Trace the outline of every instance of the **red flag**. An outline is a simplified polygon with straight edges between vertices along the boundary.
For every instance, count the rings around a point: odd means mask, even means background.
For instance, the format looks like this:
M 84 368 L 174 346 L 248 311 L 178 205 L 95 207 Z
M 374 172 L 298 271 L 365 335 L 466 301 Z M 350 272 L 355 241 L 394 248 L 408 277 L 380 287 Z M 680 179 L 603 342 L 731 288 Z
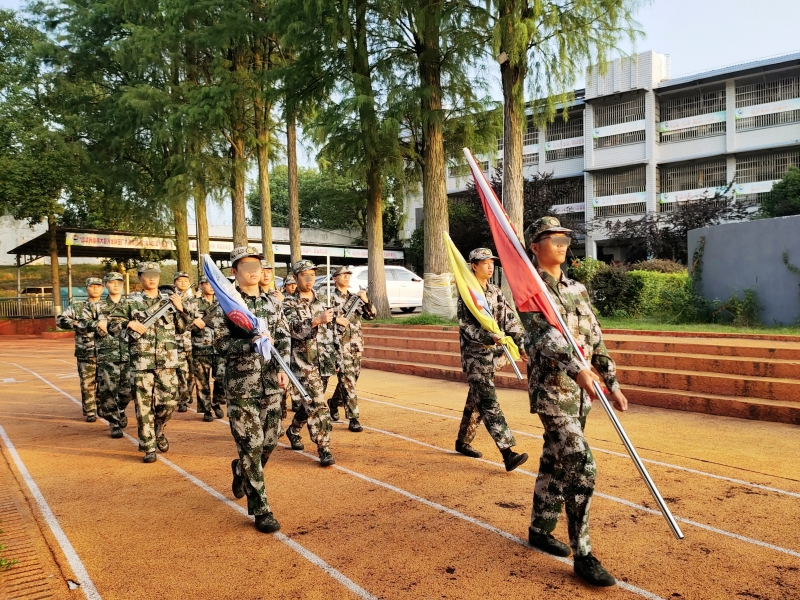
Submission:
M 469 164 L 492 234 L 498 255 L 500 259 L 519 312 L 541 312 L 549 324 L 565 334 L 548 299 L 546 287 L 537 270 L 531 262 L 518 238 L 516 231 L 486 178 L 469 150 L 465 147 L 463 150 Z

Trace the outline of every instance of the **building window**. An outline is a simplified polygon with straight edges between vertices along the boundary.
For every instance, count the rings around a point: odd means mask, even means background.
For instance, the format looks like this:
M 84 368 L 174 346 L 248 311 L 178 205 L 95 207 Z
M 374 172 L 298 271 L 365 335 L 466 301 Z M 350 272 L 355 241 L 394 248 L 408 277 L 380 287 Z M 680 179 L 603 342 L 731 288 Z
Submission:
M 530 166 L 538 166 L 539 159 L 538 158 L 538 153 L 529 153 L 527 154 L 523 154 L 522 161 L 523 167 Z
M 415 209 L 415 230 L 421 227 L 423 223 L 424 215 L 424 209 L 419 207 Z
M 646 170 L 644 165 L 636 167 L 598 173 L 594 175 L 594 195 L 596 199 L 600 199 L 609 197 L 639 194 L 646 192 Z M 633 201 L 604 206 L 594 206 L 595 217 L 605 217 L 642 214 L 646 213 L 646 201 Z
M 786 78 L 767 82 L 762 82 L 738 86 L 736 88 L 736 109 L 785 100 L 800 98 L 800 76 Z M 736 119 L 736 131 L 742 131 L 776 125 L 791 123 L 800 121 L 800 109 L 746 117 Z
M 737 157 L 736 166 L 735 185 L 734 190 L 740 192 L 736 197 L 737 201 L 748 203 L 759 203 L 769 191 L 748 193 L 752 186 L 745 185 L 763 182 L 770 182 L 782 179 L 785 174 L 790 167 L 800 167 L 800 149 Z
M 660 188 L 658 208 L 659 212 L 673 212 L 681 202 L 706 197 L 710 198 L 715 196 L 717 192 L 716 188 L 724 188 L 728 185 L 727 174 L 727 165 L 724 158 L 713 161 L 688 163 L 662 166 L 659 170 L 659 178 Z M 728 200 L 715 200 L 715 204 L 726 204 Z M 675 194 L 679 192 L 688 192 L 685 194 Z
M 615 104 L 604 105 L 600 104 L 594 106 L 594 128 L 599 128 L 645 120 L 645 96 L 641 94 L 632 100 Z M 594 148 L 603 148 L 626 144 L 645 142 L 645 129 L 594 138 Z
M 584 137 L 583 112 L 568 115 L 568 120 L 564 121 L 560 114 L 552 123 L 548 124 L 546 132 L 546 147 L 551 143 L 556 143 L 565 140 L 575 140 L 575 139 Z M 579 145 L 573 145 L 566 147 L 562 147 L 546 151 L 546 161 L 549 162 L 583 156 L 584 152 L 583 142 Z
M 527 124 L 526 131 L 523 137 L 523 146 L 529 146 L 538 144 L 538 140 L 539 134 L 538 128 L 535 126 L 533 116 L 528 114 L 527 119 Z
M 697 94 L 692 96 L 663 100 L 660 104 L 660 118 L 662 122 L 666 122 L 726 111 L 726 97 L 725 90 Z M 726 133 L 726 123 L 723 121 L 686 128 L 675 131 L 660 131 L 660 142 L 665 143 L 718 135 Z

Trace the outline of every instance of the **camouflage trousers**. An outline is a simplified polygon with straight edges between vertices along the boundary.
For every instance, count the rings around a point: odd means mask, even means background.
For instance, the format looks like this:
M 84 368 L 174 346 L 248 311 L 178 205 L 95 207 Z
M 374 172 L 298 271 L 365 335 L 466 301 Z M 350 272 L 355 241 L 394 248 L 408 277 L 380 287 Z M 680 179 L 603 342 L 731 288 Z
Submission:
M 263 469 L 278 442 L 281 419 L 281 393 L 269 395 L 266 399 L 240 399 L 233 403 L 228 404 L 228 416 L 231 432 L 238 451 L 239 461 L 236 467 L 237 473 L 242 477 L 248 505 L 248 515 L 261 515 L 271 512 L 266 496 Z
M 297 435 L 306 423 L 311 440 L 317 445 L 319 450 L 327 450 L 330 446 L 330 437 L 332 429 L 332 423 L 328 406 L 324 398 L 325 391 L 328 383 L 328 377 L 320 377 L 319 373 L 315 370 L 301 378 L 297 378 L 310 396 L 310 401 L 306 400 L 298 392 L 297 397 L 300 402 L 300 409 L 295 413 L 290 429 L 293 434 Z
M 356 386 L 359 375 L 360 377 L 362 357 L 360 352 L 354 352 L 346 351 L 343 356 L 342 367 L 337 374 L 338 383 L 331 399 L 332 406 L 344 406 L 346 419 L 358 419 L 359 415 L 358 400 L 356 390 Z
M 77 362 L 77 366 L 80 382 L 83 416 L 96 416 L 97 412 L 97 361 L 93 358 L 88 360 L 80 359 Z
M 133 398 L 133 379 L 129 361 L 115 362 L 99 362 L 97 366 L 97 389 L 98 411 L 99 415 L 108 420 L 111 427 L 119 426 L 121 416 Z
M 214 355 L 193 355 L 192 360 L 193 378 L 196 383 L 197 389 L 198 411 L 204 413 L 211 413 L 214 406 L 220 406 L 225 403 L 223 391 L 223 382 L 216 379 L 218 357 Z M 212 393 L 212 383 L 213 385 L 213 396 Z
M 144 371 L 135 371 L 134 377 L 135 385 L 135 407 L 138 425 L 139 449 L 144 452 L 152 452 L 156 450 L 156 436 L 162 432 L 177 406 L 178 377 L 175 369 L 164 368 Z
M 178 355 L 179 361 L 176 370 L 178 381 L 178 387 L 177 402 L 178 406 L 184 406 L 192 402 L 191 394 L 192 372 L 191 368 L 192 354 L 179 350 Z
M 545 430 L 543 435 L 544 443 L 534 494 L 531 521 L 531 528 L 540 533 L 549 533 L 554 530 L 563 508 L 566 508 L 568 530 L 570 545 L 575 555 L 581 556 L 592 552 L 589 537 L 589 509 L 596 479 L 596 467 L 592 453 L 584 436 L 586 417 L 539 415 Z
M 494 380 L 494 375 L 490 373 L 469 373 L 467 376 L 469 389 L 458 435 L 458 441 L 469 444 L 474 440 L 479 426 L 482 421 L 499 449 L 503 450 L 515 446 L 516 442 L 498 402 Z

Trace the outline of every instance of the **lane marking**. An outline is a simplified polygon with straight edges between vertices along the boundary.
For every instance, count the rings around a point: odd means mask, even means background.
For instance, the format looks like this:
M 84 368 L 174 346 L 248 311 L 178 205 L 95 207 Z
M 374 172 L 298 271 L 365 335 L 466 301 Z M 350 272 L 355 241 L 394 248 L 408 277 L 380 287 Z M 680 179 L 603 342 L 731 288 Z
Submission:
M 785 548 L 727 531 L 682 517 L 674 516 L 677 521 L 712 532 L 752 544 L 800 558 L 800 552 Z M 395 433 L 367 426 L 363 426 L 365 430 L 370 430 L 385 435 L 398 438 L 402 440 L 450 454 L 458 454 L 453 451 Z M 652 514 L 661 516 L 661 512 L 627 500 L 595 491 L 594 496 L 622 504 L 631 508 Z M 499 463 L 483 458 L 473 460 L 497 467 L 504 468 L 503 463 Z M 514 472 L 537 478 L 537 473 L 518 468 Z
M 29 472 L 3 427 L 0 424 L 0 435 L 17 468 L 35 500 L 44 519 L 56 539 L 83 591 L 88 600 L 102 600 L 102 599 L 79 556 L 70 542 L 39 488 Z
M 707 477 L 776 493 L 800 499 L 800 493 L 755 483 L 744 480 L 719 475 L 681 466 L 650 459 L 642 458 L 643 462 Z M 428 411 L 359 396 L 359 400 L 363 400 L 396 408 L 430 415 L 448 419 L 461 421 L 461 417 Z M 630 459 L 628 454 L 592 446 L 592 450 L 619 457 Z M 515 434 L 535 439 L 542 439 L 543 436 L 517 430 L 510 430 Z
M 333 578 L 357 596 L 365 600 L 378 600 L 378 598 L 364 589 L 312 552 L 280 532 L 272 534 L 274 538 L 286 545 Z M 171 461 L 167 459 L 161 454 L 157 454 L 158 459 L 192 483 L 232 509 L 250 519 L 255 519 L 248 514 L 246 509 L 223 495 L 200 479 L 189 473 Z M 37 373 L 15 363 L 8 363 L 20 369 L 27 371 L 76 404 L 82 406 L 81 402 L 65 391 L 59 388 Z M 138 447 L 138 439 L 134 438 L 127 433 L 123 431 L 125 438 Z M 100 599 L 100 595 L 89 597 L 87 592 L 87 598 L 91 600 Z M 108 423 L 105 419 L 99 418 L 98 420 Z M 0 434 L 3 430 L 0 426 Z

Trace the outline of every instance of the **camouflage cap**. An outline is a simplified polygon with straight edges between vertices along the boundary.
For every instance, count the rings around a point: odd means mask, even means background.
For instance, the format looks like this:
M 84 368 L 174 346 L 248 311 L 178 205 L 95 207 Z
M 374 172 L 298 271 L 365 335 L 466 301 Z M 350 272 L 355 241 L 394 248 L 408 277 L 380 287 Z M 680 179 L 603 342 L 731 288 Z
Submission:
M 97 277 L 90 277 L 86 279 L 85 287 L 86 286 L 87 287 L 91 285 L 103 285 L 103 280 Z
M 292 266 L 292 271 L 294 275 L 296 275 L 304 271 L 309 270 L 316 270 L 316 265 L 311 261 L 306 259 L 295 262 Z
M 525 242 L 527 247 L 545 233 L 571 233 L 572 230 L 561 226 L 559 219 L 553 216 L 545 216 L 533 222 L 525 231 Z
M 262 270 L 266 269 L 270 269 L 271 270 L 274 268 L 272 264 L 269 260 L 263 259 L 261 261 L 261 266 Z
M 140 275 L 146 272 L 150 271 L 159 273 L 161 272 L 160 265 L 156 262 L 141 262 L 137 267 L 137 273 Z
M 177 280 L 178 278 L 183 277 L 189 278 L 189 274 L 186 272 L 181 271 L 177 271 L 174 275 L 173 278 L 173 282 Z
M 341 266 L 332 271 L 332 277 L 334 277 L 345 274 L 351 274 L 353 273 L 352 268 L 351 266 Z
M 264 258 L 262 253 L 256 248 L 252 246 L 235 247 L 230 253 L 230 261 L 233 265 L 239 260 L 246 257 L 254 257 L 260 260 Z
M 499 258 L 494 255 L 490 249 L 486 248 L 477 248 L 470 252 L 469 257 L 469 262 L 476 262 L 489 259 L 494 259 Z
M 291 274 L 287 274 L 283 281 L 283 286 L 285 287 L 286 285 L 295 284 L 296 286 L 296 281 L 293 275 Z
M 198 281 L 198 284 L 208 283 L 208 278 L 204 275 L 200 277 Z
M 103 281 L 107 283 L 107 282 L 116 280 L 123 281 L 123 275 L 117 272 L 109 272 L 109 273 L 104 274 Z

